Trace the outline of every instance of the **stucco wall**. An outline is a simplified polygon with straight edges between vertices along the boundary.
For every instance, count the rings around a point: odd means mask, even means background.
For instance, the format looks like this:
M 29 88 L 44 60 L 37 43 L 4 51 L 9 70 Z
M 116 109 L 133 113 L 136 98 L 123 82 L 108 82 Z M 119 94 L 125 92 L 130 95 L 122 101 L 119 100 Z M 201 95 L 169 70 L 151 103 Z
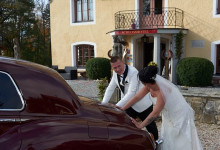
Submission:
M 169 0 L 168 3 L 168 7 L 174 7 L 182 9 L 184 12 L 184 28 L 189 29 L 187 34 L 185 38 L 185 57 L 191 57 L 193 56 L 206 58 L 210 60 L 211 58 L 211 42 L 217 41 L 220 40 L 220 18 L 214 18 L 213 15 L 213 1 L 215 0 L 185 0 L 184 2 L 180 0 Z M 204 40 L 204 47 L 202 48 L 192 48 L 191 45 L 191 41 L 194 40 Z
M 76 26 L 71 25 L 71 12 L 70 4 L 72 0 L 53 0 L 50 5 L 51 9 L 51 31 L 52 53 L 52 65 L 59 65 L 59 68 L 63 68 L 66 66 L 70 66 L 74 65 L 73 60 L 72 48 L 71 45 L 84 42 L 91 43 L 95 44 L 95 51 L 96 57 L 107 57 L 107 51 L 112 48 L 113 41 L 111 35 L 106 33 L 110 31 L 114 30 L 115 26 L 114 14 L 118 11 L 123 10 L 136 10 L 138 0 L 94 0 L 95 4 L 95 24 Z M 212 56 L 211 53 L 211 43 L 220 44 L 220 17 L 213 17 L 213 3 L 215 0 L 206 1 L 208 0 L 185 0 L 184 2 L 180 0 L 166 0 L 166 7 L 173 7 L 182 9 L 184 12 L 184 28 L 188 30 L 187 35 L 185 37 L 185 57 L 201 57 L 206 58 L 213 61 L 215 66 L 216 60 L 216 52 L 212 50 Z M 191 44 L 193 40 L 198 41 L 204 41 L 204 47 L 200 48 L 192 48 Z M 130 49 L 130 37 L 128 37 L 129 47 Z
M 115 22 L 114 17 L 114 13 L 120 10 L 134 10 L 135 4 L 135 0 L 95 0 L 95 24 L 76 26 L 72 26 L 70 22 L 70 4 L 71 0 L 53 0 L 50 5 L 51 9 L 51 31 L 52 53 L 52 65 L 58 65 L 59 63 L 59 68 L 63 68 L 66 66 L 72 66 L 72 61 L 71 44 L 78 42 L 91 42 L 96 44 L 96 56 L 101 57 L 107 57 L 107 51 L 112 48 L 113 41 L 111 36 L 107 32 L 114 30 L 114 26 Z

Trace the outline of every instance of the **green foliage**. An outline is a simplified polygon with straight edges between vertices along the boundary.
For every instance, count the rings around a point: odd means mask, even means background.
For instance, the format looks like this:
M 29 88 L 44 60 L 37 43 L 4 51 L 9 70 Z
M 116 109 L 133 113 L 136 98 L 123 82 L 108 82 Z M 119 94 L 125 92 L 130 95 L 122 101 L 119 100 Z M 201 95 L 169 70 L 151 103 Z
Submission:
M 33 12 L 34 6 L 35 8 L 34 1 L 32 0 L 5 0 L 0 2 L 1 3 L 0 12 L 0 31 L 1 29 L 0 35 L 2 38 L 2 47 L 3 47 L 8 51 L 12 51 L 13 53 L 13 38 L 15 38 L 19 39 L 19 45 L 22 49 L 22 44 L 26 37 L 27 30 L 28 31 L 32 29 L 32 25 L 36 23 L 35 16 Z
M 42 6 L 38 6 L 42 3 L 36 3 L 37 0 L 2 0 L 0 3 L 0 48 L 4 49 L 5 56 L 13 57 L 14 53 L 14 48 L 13 50 L 14 45 L 13 40 L 14 38 L 19 39 L 18 43 L 18 47 L 20 47 L 21 59 L 32 61 L 44 65 L 51 66 L 51 58 L 50 27 L 49 4 Z M 40 10 L 36 11 L 35 10 L 36 7 L 41 8 Z
M 86 71 L 88 78 L 93 79 L 99 79 L 107 77 L 107 79 L 110 79 L 111 73 L 111 69 L 110 60 L 106 58 L 96 57 L 98 58 L 93 58 L 88 60 L 86 64 Z
M 176 50 L 176 59 L 180 60 L 181 58 L 183 46 L 183 39 L 184 35 L 181 29 L 180 31 L 176 36 L 176 48 L 175 46 Z
M 104 96 L 105 91 L 108 83 L 107 81 L 107 77 L 103 78 L 102 77 L 100 81 L 98 81 L 97 89 L 98 87 L 99 91 L 98 95 L 100 100 L 102 100 Z
M 214 67 L 211 61 L 207 60 L 209 59 L 194 57 L 188 57 L 190 58 L 185 58 L 179 61 L 179 62 L 177 65 L 177 77 L 178 83 L 179 85 L 190 86 L 198 87 L 199 86 L 207 86 L 211 85 L 213 73 L 214 73 Z

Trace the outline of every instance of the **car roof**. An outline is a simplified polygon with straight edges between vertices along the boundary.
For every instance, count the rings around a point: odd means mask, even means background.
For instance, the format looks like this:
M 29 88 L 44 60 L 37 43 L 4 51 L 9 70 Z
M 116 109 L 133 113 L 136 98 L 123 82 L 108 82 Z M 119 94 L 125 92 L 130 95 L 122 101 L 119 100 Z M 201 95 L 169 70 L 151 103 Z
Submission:
M 44 101 L 49 98 L 58 100 L 58 99 L 69 103 L 73 103 L 74 107 L 78 107 L 81 104 L 78 97 L 75 93 L 63 78 L 55 70 L 45 66 L 31 62 L 23 60 L 6 57 L 0 57 L 0 71 L 8 73 L 12 78 L 18 87 L 22 94 L 22 96 L 26 104 L 27 105 L 32 103 L 37 100 L 40 101 Z

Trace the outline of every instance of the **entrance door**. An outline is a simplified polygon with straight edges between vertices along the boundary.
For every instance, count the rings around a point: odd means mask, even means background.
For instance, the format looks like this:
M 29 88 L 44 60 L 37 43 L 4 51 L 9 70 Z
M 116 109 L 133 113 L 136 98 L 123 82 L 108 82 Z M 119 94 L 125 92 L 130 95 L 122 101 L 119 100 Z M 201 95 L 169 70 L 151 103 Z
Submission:
M 220 43 L 218 46 L 217 44 L 216 58 L 216 73 L 219 74 L 220 74 Z
M 161 63 L 159 64 L 161 64 L 160 68 L 161 66 L 161 70 L 160 74 L 163 75 L 164 75 L 165 71 L 165 63 L 166 63 L 164 59 L 161 57 Z M 160 46 L 161 50 L 161 56 L 163 52 L 166 51 L 166 44 L 163 43 L 162 42 Z
M 153 61 L 153 52 L 154 44 L 152 43 L 144 43 L 143 54 L 144 54 L 143 57 L 144 55 L 143 62 L 143 67 L 146 67 L 149 63 L 149 62 Z
M 144 43 L 143 52 L 143 57 L 144 55 L 143 62 L 143 67 L 146 67 L 149 63 L 149 62 L 153 61 L 153 55 L 154 47 L 154 43 Z M 163 60 L 161 57 L 161 68 L 163 68 L 165 64 L 164 58 Z M 165 50 L 166 44 L 163 44 L 162 42 L 161 47 L 161 51 L 164 50 Z

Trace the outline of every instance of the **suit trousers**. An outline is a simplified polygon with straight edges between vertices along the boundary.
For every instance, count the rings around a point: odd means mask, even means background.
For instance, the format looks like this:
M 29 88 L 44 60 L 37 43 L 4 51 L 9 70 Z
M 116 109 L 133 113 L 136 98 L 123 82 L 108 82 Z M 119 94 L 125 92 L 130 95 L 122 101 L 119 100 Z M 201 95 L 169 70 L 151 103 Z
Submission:
M 143 122 L 147 117 L 153 110 L 153 105 L 151 105 L 151 106 L 142 112 L 140 112 L 140 113 L 136 111 L 131 107 L 126 110 L 126 112 L 130 117 L 135 118 L 139 117 Z M 147 131 L 153 134 L 155 140 L 159 139 L 158 138 L 158 131 L 155 121 L 153 121 L 148 125 L 146 127 Z

